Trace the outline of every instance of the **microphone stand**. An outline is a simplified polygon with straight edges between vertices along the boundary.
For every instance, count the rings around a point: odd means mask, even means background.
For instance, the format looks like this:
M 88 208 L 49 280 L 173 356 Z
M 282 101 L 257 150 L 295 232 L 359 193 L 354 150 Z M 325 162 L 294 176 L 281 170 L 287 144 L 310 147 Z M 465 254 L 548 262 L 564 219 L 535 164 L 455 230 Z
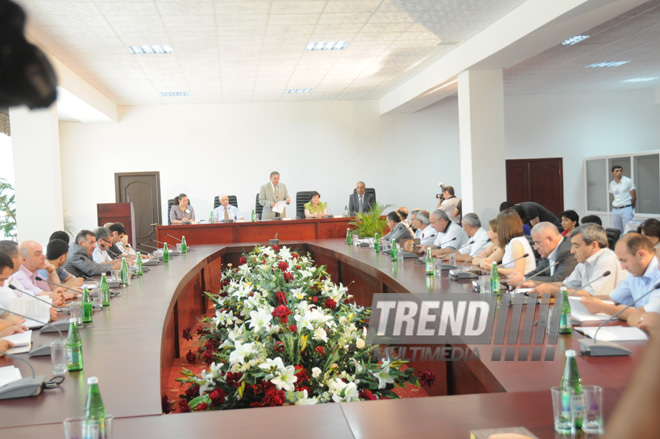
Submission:
M 0 400 L 26 397 L 31 396 L 36 396 L 40 394 L 46 377 L 43 375 L 36 375 L 33 367 L 30 362 L 16 355 L 10 354 L 5 351 L 0 351 L 0 353 L 23 362 L 27 364 L 31 372 L 31 377 L 23 378 L 11 382 L 6 384 L 0 388 Z
M 65 320 L 59 320 L 55 322 L 49 323 L 34 319 L 7 309 L 0 307 L 0 311 L 9 312 L 7 313 L 13 314 L 26 319 L 34 321 L 40 324 L 44 325 L 41 332 L 48 332 L 42 330 L 49 326 L 53 328 L 59 333 L 60 338 L 63 342 L 64 338 L 62 332 L 59 326 L 64 326 L 60 323 L 58 326 L 57 322 L 63 322 L 67 323 L 66 330 L 68 330 L 68 322 Z M 31 349 L 29 356 L 41 356 L 50 354 L 50 342 L 48 342 Z

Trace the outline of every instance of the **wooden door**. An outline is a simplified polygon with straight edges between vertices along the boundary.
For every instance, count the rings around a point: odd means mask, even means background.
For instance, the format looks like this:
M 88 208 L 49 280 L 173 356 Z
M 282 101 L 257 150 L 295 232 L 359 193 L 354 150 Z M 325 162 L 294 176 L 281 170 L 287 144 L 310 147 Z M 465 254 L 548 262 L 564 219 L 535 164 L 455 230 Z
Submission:
M 563 189 L 563 165 L 562 158 L 546 158 L 540 159 L 506 160 L 507 201 L 515 203 L 526 201 L 533 201 L 542 205 L 559 217 L 564 208 Z
M 160 225 L 161 214 L 159 171 L 153 172 L 145 172 L 115 173 L 115 182 L 116 202 L 132 202 L 134 207 L 135 223 L 136 249 L 139 244 L 156 245 L 151 241 L 156 239 L 156 225 Z

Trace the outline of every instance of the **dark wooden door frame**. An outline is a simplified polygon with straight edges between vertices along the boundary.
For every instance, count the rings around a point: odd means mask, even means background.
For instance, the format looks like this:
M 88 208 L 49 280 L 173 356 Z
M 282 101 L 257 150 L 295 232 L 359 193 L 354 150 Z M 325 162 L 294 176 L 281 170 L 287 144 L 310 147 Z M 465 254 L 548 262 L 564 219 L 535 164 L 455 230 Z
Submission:
M 521 159 L 511 159 L 506 161 L 507 200 L 511 202 L 518 203 L 524 201 L 534 201 L 545 206 L 558 216 L 564 209 L 563 180 L 563 158 L 559 157 L 553 157 L 551 158 Z M 526 187 L 510 188 L 510 183 L 513 179 L 512 171 L 522 172 L 522 183 Z M 556 184 L 546 178 L 542 178 L 542 173 L 538 172 L 544 167 L 551 168 Z M 547 196 L 548 194 L 555 198 L 557 202 L 555 206 L 549 205 Z M 518 193 L 523 199 L 518 199 L 511 194 Z M 526 194 L 524 196 L 520 195 L 522 193 Z
M 131 172 L 115 173 L 115 196 L 117 202 L 128 201 L 121 199 L 122 188 L 120 186 L 120 182 L 122 178 L 131 177 L 142 177 L 153 178 L 155 182 L 156 198 L 155 202 L 156 218 L 155 224 L 160 225 L 162 221 L 161 194 L 160 185 L 160 175 L 159 171 L 143 171 L 141 172 Z M 153 223 L 149 223 L 152 227 L 151 235 L 155 240 L 156 231 L 156 227 Z M 149 241 L 144 241 L 136 234 L 136 238 L 138 242 L 136 242 L 136 249 L 138 244 Z

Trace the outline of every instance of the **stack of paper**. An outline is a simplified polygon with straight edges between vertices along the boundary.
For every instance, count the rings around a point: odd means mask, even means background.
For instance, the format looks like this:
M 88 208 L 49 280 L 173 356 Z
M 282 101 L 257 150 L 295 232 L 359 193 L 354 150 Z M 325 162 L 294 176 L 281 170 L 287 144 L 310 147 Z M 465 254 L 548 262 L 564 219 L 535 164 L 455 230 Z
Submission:
M 45 324 L 40 322 L 50 322 L 50 306 L 46 303 L 28 297 L 11 298 L 9 300 L 8 310 L 36 319 L 34 320 L 27 319 L 24 324 L 30 328 L 40 327 Z M 40 296 L 39 298 L 48 302 L 52 302 L 50 298 L 46 296 Z
M 0 367 L 0 387 L 14 381 L 20 380 L 22 377 L 20 370 L 14 366 L 8 366 L 4 367 Z
M 598 313 L 600 314 L 591 314 L 581 302 L 582 298 L 578 297 L 568 296 L 571 308 L 571 318 L 579 323 L 595 321 L 603 321 L 607 320 L 610 316 L 606 314 Z
M 597 336 L 597 340 L 606 341 L 644 341 L 648 340 L 648 335 L 638 328 L 622 326 L 605 326 L 600 329 Z M 596 327 L 576 327 L 574 329 L 582 333 L 586 336 L 593 338 L 595 333 L 598 328 Z
M 22 333 L 16 333 L 2 338 L 9 341 L 10 341 L 14 344 L 13 348 L 7 350 L 8 353 L 13 354 L 17 354 L 29 352 L 31 347 L 31 337 L 32 331 L 26 331 Z

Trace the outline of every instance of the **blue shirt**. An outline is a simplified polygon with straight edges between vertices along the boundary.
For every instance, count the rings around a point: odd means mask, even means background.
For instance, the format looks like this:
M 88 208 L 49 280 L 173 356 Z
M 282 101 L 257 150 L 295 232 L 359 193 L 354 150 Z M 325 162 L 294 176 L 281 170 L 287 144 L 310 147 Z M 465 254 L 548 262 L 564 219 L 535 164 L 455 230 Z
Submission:
M 616 302 L 625 305 L 629 305 L 649 291 L 653 285 L 660 281 L 660 272 L 658 269 L 658 260 L 654 257 L 649 264 L 644 274 L 640 277 L 629 275 L 610 293 L 610 298 Z M 660 297 L 660 290 L 657 290 L 635 303 L 634 307 L 641 307 L 645 305 L 651 300 Z

